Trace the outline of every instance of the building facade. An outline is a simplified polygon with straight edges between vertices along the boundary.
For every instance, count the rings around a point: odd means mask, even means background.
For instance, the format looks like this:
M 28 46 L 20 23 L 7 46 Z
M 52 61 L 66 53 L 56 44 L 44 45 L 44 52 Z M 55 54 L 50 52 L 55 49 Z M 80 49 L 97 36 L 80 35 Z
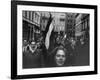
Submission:
M 76 17 L 75 24 L 75 35 L 77 38 L 81 36 L 82 34 L 82 19 L 81 21 L 82 17 L 82 14 L 78 14 L 74 17 Z
M 39 12 L 31 11 L 23 11 L 22 15 L 23 17 L 22 16 L 23 22 L 23 40 L 31 41 L 35 39 L 35 34 L 40 33 L 39 28 L 40 30 L 40 13 Z
M 54 27 L 55 25 L 54 30 L 56 32 L 61 32 L 59 31 L 64 32 L 65 30 L 65 13 L 54 13 L 52 14 L 54 17 Z
M 89 40 L 89 34 L 90 22 L 90 15 L 88 14 L 83 14 L 82 19 L 82 28 L 83 36 L 86 41 Z
M 51 13 L 52 17 L 53 17 L 53 21 L 52 21 L 54 28 L 55 33 L 56 32 L 65 31 L 65 13 L 51 12 L 49 13 L 49 12 L 41 12 L 41 29 L 44 30 L 45 30 L 48 20 L 50 16 L 50 13 Z
M 66 28 L 67 38 L 75 37 L 75 13 L 66 13 L 66 22 L 65 26 Z
M 41 18 L 40 23 L 41 21 L 40 25 L 41 23 L 41 31 L 44 31 L 46 27 L 50 16 L 49 12 L 41 12 Z
M 76 15 L 75 26 L 75 36 L 77 39 L 80 38 L 78 39 L 83 38 L 89 38 L 89 27 L 90 25 L 89 20 L 90 22 L 89 14 L 78 14 Z

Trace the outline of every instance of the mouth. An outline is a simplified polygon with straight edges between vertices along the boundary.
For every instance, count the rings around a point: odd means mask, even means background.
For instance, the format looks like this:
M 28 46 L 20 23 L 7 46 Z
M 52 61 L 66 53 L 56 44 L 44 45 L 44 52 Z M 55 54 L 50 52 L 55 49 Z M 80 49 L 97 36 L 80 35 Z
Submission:
M 64 64 L 64 61 L 63 60 L 59 60 L 58 62 L 58 66 L 59 64 L 60 66 Z

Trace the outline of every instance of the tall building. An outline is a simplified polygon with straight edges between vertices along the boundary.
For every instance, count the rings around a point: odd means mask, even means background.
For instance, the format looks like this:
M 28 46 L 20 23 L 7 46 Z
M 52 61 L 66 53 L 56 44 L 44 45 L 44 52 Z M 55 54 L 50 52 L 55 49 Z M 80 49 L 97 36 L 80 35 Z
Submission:
M 44 31 L 46 27 L 49 17 L 50 17 L 50 13 L 51 13 L 52 17 L 53 17 L 53 21 L 52 21 L 54 28 L 55 33 L 56 32 L 65 31 L 65 13 L 51 12 L 45 12 L 41 12 L 41 30 L 43 30 Z
M 54 17 L 54 27 L 55 25 L 54 31 L 56 32 L 60 32 L 60 31 L 64 32 L 65 30 L 65 17 L 66 17 L 65 13 L 52 13 L 52 14 Z
M 89 39 L 89 33 L 90 21 L 90 15 L 88 14 L 83 14 L 81 21 L 82 19 L 82 32 L 84 32 L 83 36 L 84 36 L 85 39 Z
M 82 17 L 82 14 L 79 14 L 79 13 L 74 17 L 76 17 L 75 24 L 75 35 L 78 39 L 82 34 L 82 19 L 81 21 Z
M 83 37 L 86 37 L 84 38 L 89 37 L 89 14 L 85 14 L 79 13 L 81 14 L 78 14 L 74 17 L 76 17 L 75 24 L 75 36 L 78 38 L 76 39 L 80 38 L 79 39 Z
M 22 16 L 23 21 L 22 19 L 23 23 L 23 40 L 27 40 L 28 41 L 36 39 L 33 37 L 35 37 L 35 33 L 39 33 L 40 23 L 40 13 L 39 12 L 31 11 L 23 11 Z
M 77 14 L 73 13 L 66 13 L 66 22 L 65 27 L 67 28 L 65 28 L 67 35 L 68 38 L 73 37 L 75 37 L 75 15 Z
M 41 30 L 44 31 L 46 27 L 47 23 L 49 19 L 50 14 L 48 13 L 50 12 L 41 12 L 41 18 L 40 22 L 41 26 Z

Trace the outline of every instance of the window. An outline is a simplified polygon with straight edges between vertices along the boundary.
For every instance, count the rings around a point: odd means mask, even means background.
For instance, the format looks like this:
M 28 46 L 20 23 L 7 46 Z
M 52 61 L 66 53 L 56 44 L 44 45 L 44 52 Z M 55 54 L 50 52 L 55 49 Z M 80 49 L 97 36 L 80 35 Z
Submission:
M 60 21 L 65 21 L 65 19 L 61 18 L 60 17 Z
M 34 12 L 32 12 L 32 20 L 34 23 Z
M 27 11 L 27 19 L 29 19 L 29 11 Z
M 27 18 L 27 11 L 25 11 L 25 18 Z
M 23 16 L 24 18 L 25 16 L 25 12 L 24 10 L 22 14 Z

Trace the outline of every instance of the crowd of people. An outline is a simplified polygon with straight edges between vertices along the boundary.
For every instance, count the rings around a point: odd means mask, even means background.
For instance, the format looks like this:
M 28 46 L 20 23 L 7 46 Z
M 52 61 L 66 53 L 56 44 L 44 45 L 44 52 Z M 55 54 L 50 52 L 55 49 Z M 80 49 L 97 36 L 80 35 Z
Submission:
M 39 33 L 42 34 L 40 37 L 36 38 L 38 40 L 34 41 L 36 40 L 32 40 L 26 41 L 28 40 L 23 40 L 23 64 L 27 66 L 28 65 L 34 64 L 32 65 L 34 66 L 36 64 L 40 64 L 39 67 L 49 67 L 64 66 L 68 66 L 68 59 L 67 61 L 68 57 L 72 56 L 71 57 L 74 55 L 74 51 L 77 45 L 78 47 L 80 43 L 81 46 L 87 43 L 89 39 L 89 36 L 88 38 L 84 37 L 87 35 L 85 34 L 81 37 L 79 39 L 76 37 L 67 37 L 67 34 L 64 32 L 58 32 L 56 35 L 54 31 L 50 31 L 53 32 L 49 34 L 49 35 L 51 34 L 49 42 L 49 48 L 47 48 L 45 43 L 47 32 L 52 21 L 52 17 L 50 15 L 50 18 L 49 18 L 47 26 L 44 32 Z M 31 56 L 32 58 L 30 61 L 26 61 L 26 59 L 28 60 L 30 59 Z M 29 59 L 27 59 L 27 56 L 30 56 Z M 33 60 L 34 57 L 35 60 Z M 25 63 L 27 62 L 28 64 Z
M 50 44 L 53 46 L 50 50 L 47 50 L 45 46 L 43 37 L 41 36 L 37 42 L 33 41 L 29 41 L 29 42 L 26 40 L 23 41 L 23 55 L 30 54 L 31 56 L 38 55 L 42 55 L 41 57 L 42 59 L 40 60 L 42 65 L 41 67 L 46 67 L 59 66 L 63 66 L 67 65 L 66 61 L 68 56 L 69 58 L 71 54 L 72 57 L 74 54 L 73 52 L 77 45 L 77 43 L 81 43 L 79 44 L 81 45 L 85 44 L 85 42 L 81 37 L 80 40 L 75 39 L 77 38 L 70 37 L 72 38 L 67 38 L 66 34 L 63 35 L 63 36 L 59 34 L 57 35 L 56 35 L 51 39 L 55 39 L 51 41 L 54 41 Z

